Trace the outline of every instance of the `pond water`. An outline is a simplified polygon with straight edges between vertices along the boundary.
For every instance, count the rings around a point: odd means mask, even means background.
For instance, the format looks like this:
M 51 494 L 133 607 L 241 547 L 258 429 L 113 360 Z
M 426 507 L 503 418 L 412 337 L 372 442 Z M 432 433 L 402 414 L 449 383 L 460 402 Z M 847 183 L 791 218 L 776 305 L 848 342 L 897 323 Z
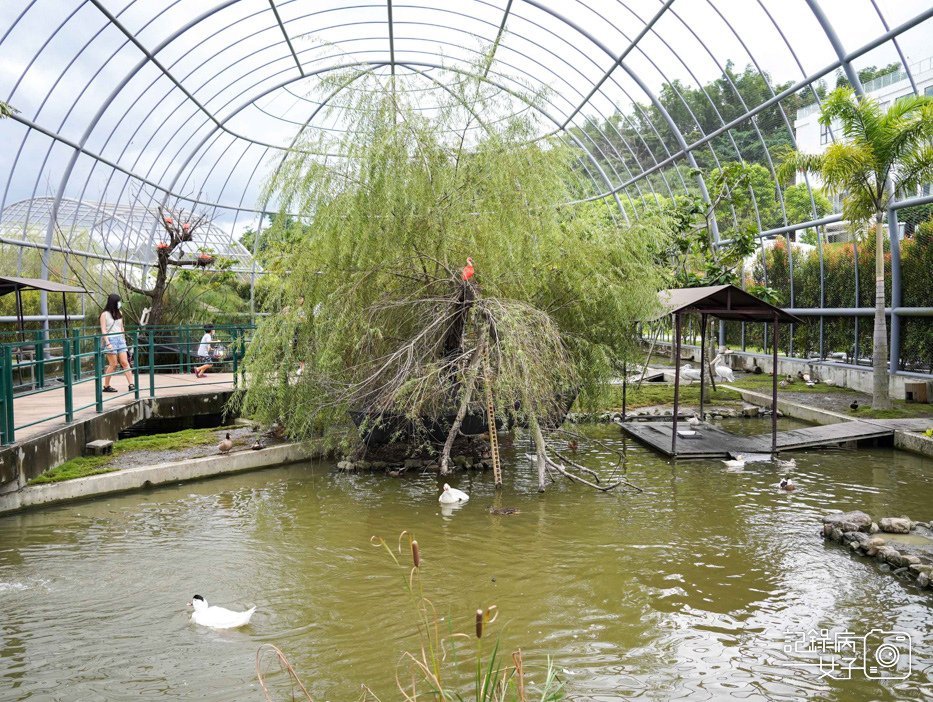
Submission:
M 402 530 L 413 531 L 422 547 L 424 592 L 457 631 L 471 632 L 475 609 L 496 604 L 501 614 L 492 627 L 507 652 L 522 647 L 530 680 L 540 682 L 550 655 L 572 699 L 743 699 L 920 700 L 933 695 L 933 596 L 820 538 L 820 516 L 833 507 L 933 520 L 933 462 L 889 449 L 829 450 L 796 453 L 798 492 L 778 492 L 779 471 L 769 463 L 749 464 L 743 473 L 727 472 L 719 461 L 667 461 L 623 439 L 615 426 L 588 427 L 587 432 L 626 452 L 627 477 L 645 492 L 601 494 L 563 480 L 539 495 L 522 439 L 508 450 L 505 487 L 496 495 L 490 473 L 455 475 L 450 482 L 472 495 L 469 504 L 446 517 L 438 508 L 439 481 L 433 476 L 394 479 L 368 474 L 336 475 L 328 464 L 294 466 L 182 485 L 0 518 L 0 700 L 262 700 L 255 676 L 255 653 L 262 643 L 273 643 L 284 651 L 316 700 L 359 699 L 364 682 L 385 701 L 399 698 L 394 678 L 401 653 L 419 645 L 401 572 L 369 539 L 378 534 L 393 544 Z M 876 631 L 904 631 L 912 639 L 912 672 L 906 680 L 877 680 L 858 669 L 844 682 L 822 677 L 811 654 L 788 651 L 802 631 L 823 628 L 864 636 Z M 185 603 L 196 593 L 227 607 L 259 606 L 250 626 L 218 633 L 191 625 Z M 577 455 L 581 462 L 598 469 L 610 456 L 605 448 L 581 442 Z M 492 505 L 518 508 L 519 514 L 495 517 L 486 510 Z M 768 423 L 745 419 L 737 424 L 766 432 Z

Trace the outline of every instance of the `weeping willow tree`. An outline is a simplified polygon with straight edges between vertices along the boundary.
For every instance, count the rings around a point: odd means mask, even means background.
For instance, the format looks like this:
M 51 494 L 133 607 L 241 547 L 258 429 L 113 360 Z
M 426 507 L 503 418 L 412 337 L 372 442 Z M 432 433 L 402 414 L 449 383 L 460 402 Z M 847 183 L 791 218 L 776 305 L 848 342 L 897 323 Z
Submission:
M 392 417 L 421 428 L 446 421 L 447 441 L 437 443 L 442 473 L 447 471 L 450 449 L 464 418 L 482 406 L 490 388 L 498 420 L 529 427 L 537 445 L 539 482 L 542 489 L 549 460 L 543 435 L 563 419 L 570 401 L 592 404 L 635 348 L 634 323 L 654 312 L 663 274 L 655 262 L 671 229 L 662 217 L 623 227 L 614 200 L 569 204 L 581 195 L 574 165 L 581 153 L 554 139 L 535 139 L 541 130 L 529 109 L 515 114 L 506 95 L 481 80 L 457 76 L 430 110 L 421 109 L 389 80 L 359 72 L 334 78 L 320 87 L 323 95 L 353 83 L 335 113 L 352 116 L 352 123 L 340 138 L 321 132 L 304 134 L 270 177 L 265 197 L 277 201 L 280 213 L 271 226 L 286 230 L 268 238 L 283 243 L 270 259 L 262 304 L 271 314 L 262 321 L 245 358 L 248 388 L 237 400 L 241 410 L 264 421 L 280 421 L 292 436 L 305 437 L 347 421 L 348 411 L 364 413 L 368 422 Z M 471 256 L 476 274 L 467 281 L 462 268 Z

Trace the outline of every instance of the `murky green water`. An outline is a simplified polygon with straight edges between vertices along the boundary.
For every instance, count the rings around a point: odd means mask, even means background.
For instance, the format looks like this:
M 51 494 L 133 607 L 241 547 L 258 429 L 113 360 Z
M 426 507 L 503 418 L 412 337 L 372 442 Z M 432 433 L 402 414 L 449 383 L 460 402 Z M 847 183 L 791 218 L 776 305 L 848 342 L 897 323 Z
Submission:
M 784 699 L 885 700 L 930 699 L 933 688 L 933 597 L 822 541 L 818 534 L 819 517 L 831 507 L 933 519 L 933 462 L 887 449 L 797 453 L 799 491 L 788 495 L 773 488 L 780 475 L 770 464 L 750 464 L 743 473 L 729 473 L 716 461 L 670 463 L 629 443 L 628 478 L 646 489 L 642 495 L 602 494 L 564 482 L 539 495 L 528 463 L 507 470 L 506 487 L 496 496 L 490 474 L 457 476 L 452 482 L 473 496 L 467 506 L 447 517 L 439 513 L 437 479 L 334 475 L 327 466 L 298 466 L 207 481 L 0 519 L 0 700 L 261 700 L 254 674 L 255 652 L 267 641 L 283 648 L 317 700 L 357 700 L 364 682 L 385 700 L 396 699 L 394 676 L 400 653 L 416 644 L 398 570 L 368 541 L 375 533 L 392 540 L 404 529 L 414 530 L 425 554 L 424 583 L 431 600 L 463 631 L 470 631 L 475 608 L 497 604 L 502 614 L 495 626 L 508 650 L 522 646 L 533 681 L 542 679 L 541 665 L 551 655 L 574 699 Z M 828 627 L 864 635 L 874 629 L 907 631 L 913 639 L 912 674 L 904 681 L 873 681 L 857 670 L 850 681 L 831 681 L 800 665 L 815 658 L 785 651 L 797 632 Z M 250 627 L 217 633 L 190 625 L 185 604 L 195 592 L 228 607 L 259 605 Z M 602 451 L 581 446 L 579 455 L 592 467 L 600 466 Z M 518 515 L 499 517 L 486 512 L 491 504 L 520 508 Z M 622 447 L 617 427 L 591 430 Z

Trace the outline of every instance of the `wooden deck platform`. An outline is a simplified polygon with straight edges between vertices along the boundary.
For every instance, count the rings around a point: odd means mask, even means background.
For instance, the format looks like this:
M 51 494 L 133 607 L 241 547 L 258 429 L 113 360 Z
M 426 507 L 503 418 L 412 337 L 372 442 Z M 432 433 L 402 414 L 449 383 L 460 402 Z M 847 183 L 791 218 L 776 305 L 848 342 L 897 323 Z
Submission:
M 771 453 L 771 434 L 750 436 L 733 434 L 705 423 L 692 427 L 685 423 L 678 423 L 678 430 L 693 430 L 698 432 L 698 436 L 687 438 L 678 435 L 676 457 L 681 458 L 724 458 L 735 454 Z M 851 421 L 779 432 L 777 434 L 777 450 L 781 452 L 850 442 L 893 437 L 894 427 L 882 422 Z M 667 456 L 672 456 L 671 449 L 672 422 L 627 422 L 621 425 L 624 433 Z
M 18 427 L 15 434 L 16 442 L 21 442 L 67 425 L 61 414 L 64 410 L 64 387 L 60 385 L 51 385 L 46 391 L 31 395 L 14 397 L 15 422 Z M 155 374 L 155 395 L 159 397 L 196 394 L 231 390 L 233 386 L 233 373 L 209 373 L 204 379 L 198 379 L 192 374 Z M 96 415 L 95 403 L 95 386 L 93 382 L 75 384 L 73 391 L 74 421 L 79 422 Z M 115 376 L 112 384 L 121 392 L 103 395 L 105 410 L 135 402 L 134 394 L 126 390 L 126 382 L 122 376 Z M 140 397 L 150 397 L 149 377 L 140 374 Z

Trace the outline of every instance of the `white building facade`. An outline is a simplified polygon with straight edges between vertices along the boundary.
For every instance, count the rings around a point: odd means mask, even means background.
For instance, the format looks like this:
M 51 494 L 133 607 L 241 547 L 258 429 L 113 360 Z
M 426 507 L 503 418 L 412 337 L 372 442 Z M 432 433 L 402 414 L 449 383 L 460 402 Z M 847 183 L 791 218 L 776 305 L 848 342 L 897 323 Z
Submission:
M 822 153 L 833 140 L 833 135 L 829 127 L 822 126 L 818 121 L 820 110 L 819 104 L 814 103 L 799 110 L 794 123 L 797 148 L 802 152 L 815 154 Z M 883 108 L 887 108 L 898 98 L 913 94 L 913 88 L 906 72 L 901 69 L 870 81 L 866 81 L 863 85 L 866 95 L 879 102 Z M 920 62 L 910 65 L 910 70 L 919 94 L 933 95 L 933 57 L 929 57 Z M 838 139 L 838 129 L 835 134 Z
M 799 109 L 794 123 L 795 135 L 798 150 L 805 153 L 819 154 L 824 152 L 829 144 L 841 137 L 839 128 L 836 124 L 829 127 L 819 124 L 820 106 L 815 103 Z M 902 69 L 863 83 L 863 88 L 867 96 L 879 102 L 882 108 L 886 109 L 899 98 L 915 94 L 907 73 Z M 909 69 L 919 94 L 933 96 L 933 57 L 929 57 L 921 61 L 910 65 Z M 846 223 L 842 222 L 837 225 L 827 227 L 827 239 L 846 238 Z M 831 198 L 836 212 L 841 211 L 841 198 L 837 196 Z M 813 187 L 818 187 L 821 183 L 819 177 L 811 174 L 808 179 Z M 928 184 L 917 195 L 928 195 L 932 187 Z M 803 174 L 797 173 L 797 183 L 803 182 Z

